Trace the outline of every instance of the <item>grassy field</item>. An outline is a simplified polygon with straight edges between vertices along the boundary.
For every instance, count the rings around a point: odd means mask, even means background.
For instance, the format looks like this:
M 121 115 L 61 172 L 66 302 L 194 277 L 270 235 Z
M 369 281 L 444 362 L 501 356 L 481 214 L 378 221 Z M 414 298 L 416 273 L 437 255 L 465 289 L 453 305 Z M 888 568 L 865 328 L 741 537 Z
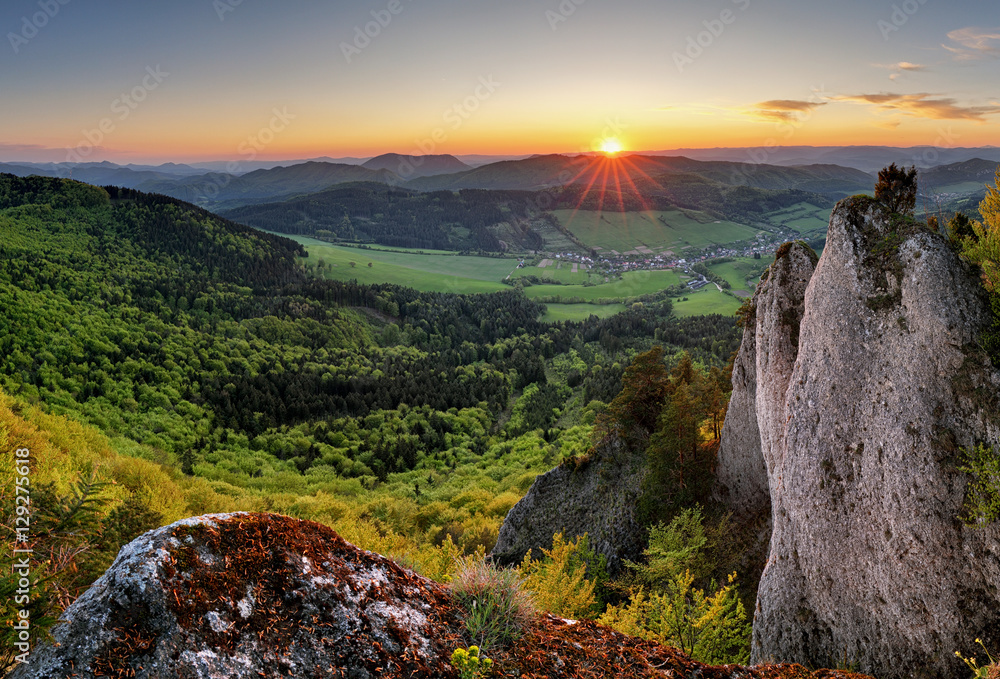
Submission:
M 639 212 L 612 212 L 558 210 L 553 212 L 562 225 L 588 246 L 599 248 L 602 253 L 658 254 L 668 250 L 679 253 L 682 248 L 730 243 L 751 238 L 757 233 L 754 229 L 727 221 L 716 221 L 704 213 L 693 211 L 671 210 Z
M 321 264 L 320 272 L 327 278 L 337 280 L 358 280 L 361 284 L 392 283 L 432 292 L 491 292 L 507 289 L 500 281 L 516 267 L 518 260 L 437 254 L 433 255 L 339 247 L 310 239 L 306 244 L 309 255 L 307 263 L 311 268 Z
M 710 270 L 729 282 L 734 291 L 743 290 L 752 293 L 762 270 L 768 265 L 768 260 L 748 258 L 736 258 L 734 261 L 709 265 Z M 753 277 L 752 283 L 747 283 L 747 276 Z
M 817 231 L 825 231 L 828 225 L 831 210 L 827 208 L 818 208 L 811 204 L 803 202 L 789 207 L 782 210 L 769 213 L 767 217 L 771 223 L 784 226 L 797 231 L 801 234 L 806 234 Z
M 713 285 L 709 285 L 696 292 L 685 294 L 685 299 L 673 299 L 673 307 L 675 315 L 679 317 L 713 314 L 733 315 L 742 303 L 733 297 L 721 292 Z
M 418 254 L 414 252 L 393 252 L 342 247 L 305 237 L 296 237 L 297 241 L 305 245 L 309 254 L 307 264 L 312 268 L 323 262 L 320 272 L 327 278 L 338 280 L 357 280 L 362 284 L 389 283 L 407 286 L 428 292 L 483 293 L 509 289 L 501 280 L 509 274 L 545 276 L 568 282 L 563 285 L 543 285 L 524 288 L 528 298 L 560 297 L 564 302 L 547 304 L 546 321 L 583 320 L 592 314 L 605 318 L 626 309 L 625 303 L 595 304 L 595 300 L 610 299 L 620 300 L 656 292 L 679 283 L 681 278 L 672 270 L 626 272 L 620 280 L 585 287 L 582 283 L 590 278 L 596 282 L 599 278 L 581 270 L 574 274 L 571 264 L 516 269 L 517 260 L 440 254 Z M 686 316 L 713 313 L 731 313 L 740 305 L 734 298 L 720 294 L 713 285 L 701 291 L 688 294 L 688 301 L 674 301 L 678 316 Z
M 511 273 L 512 277 L 518 277 L 531 275 L 556 280 L 566 284 L 572 284 L 581 285 L 586 282 L 603 283 L 603 276 L 592 274 L 588 270 L 578 266 L 575 274 L 573 270 L 573 263 L 549 259 L 542 262 L 549 262 L 545 267 L 530 265 L 522 269 L 518 269 Z
M 627 298 L 657 292 L 680 282 L 678 275 L 672 270 L 659 270 L 655 271 L 646 271 L 626 272 L 621 279 L 604 284 L 592 286 L 574 285 L 544 285 L 532 286 L 525 289 L 525 294 L 530 298 L 557 296 L 563 299 L 577 298 L 584 301 L 613 298 Z
M 543 321 L 549 322 L 566 321 L 581 321 L 586 319 L 591 315 L 595 315 L 601 318 L 606 318 L 625 310 L 626 306 L 622 304 L 610 304 L 602 305 L 581 303 L 577 304 L 560 304 L 552 303 L 546 305 L 547 311 L 542 317 Z

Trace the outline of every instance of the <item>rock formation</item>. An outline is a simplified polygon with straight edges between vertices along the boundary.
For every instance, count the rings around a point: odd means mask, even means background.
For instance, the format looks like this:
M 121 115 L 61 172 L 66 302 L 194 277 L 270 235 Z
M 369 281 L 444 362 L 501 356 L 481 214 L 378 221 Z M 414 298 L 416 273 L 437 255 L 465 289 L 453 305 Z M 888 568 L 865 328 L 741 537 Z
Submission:
M 742 502 L 759 509 L 759 455 L 766 467 L 773 523 L 769 557 L 759 588 L 753 635 L 753 661 L 778 660 L 818 664 L 850 663 L 881 677 L 965 677 L 968 671 L 954 653 L 974 654 L 978 636 L 992 649 L 1000 649 L 1000 529 L 995 526 L 972 528 L 960 521 L 968 476 L 960 470 L 960 450 L 979 442 L 1000 443 L 997 402 L 1000 375 L 974 346 L 988 316 L 979 282 L 941 237 L 886 211 L 872 199 L 857 197 L 840 202 L 831 217 L 826 248 L 812 276 L 795 247 L 785 249 L 756 297 L 756 318 L 744 333 L 745 356 L 754 346 L 756 374 L 733 382 L 747 394 L 732 403 L 723 434 L 719 493 L 738 511 Z
M 458 678 L 450 663 L 452 650 L 465 645 L 462 616 L 446 588 L 403 569 L 389 559 L 352 547 L 325 526 L 275 515 L 238 513 L 188 519 L 143 535 L 125 547 L 109 570 L 63 614 L 65 622 L 53 629 L 56 643 L 33 651 L 29 664 L 16 668 L 9 679 L 124 677 L 139 679 L 230 679 L 238 677 Z M 678 675 L 711 679 L 859 679 L 859 675 L 825 670 L 811 673 L 801 666 L 711 667 L 696 663 L 676 650 L 614 632 L 599 625 L 540 615 L 512 645 L 488 651 L 502 676 L 659 678 Z
M 187 519 L 141 536 L 122 549 L 113 565 L 63 615 L 66 624 L 54 628 L 56 645 L 41 649 L 11 677 L 39 679 L 74 676 L 222 678 L 268 676 L 322 677 L 343 676 L 359 678 L 396 675 L 415 676 L 449 676 L 450 641 L 458 625 L 446 591 L 381 556 L 358 550 L 319 524 L 273 515 L 239 513 Z
M 770 487 L 763 449 L 774 449 L 779 442 L 773 441 L 774 432 L 780 434 L 780 423 L 774 422 L 775 404 L 782 402 L 796 357 L 806 289 L 816 264 L 816 254 L 804 244 L 788 243 L 777 251 L 775 261 L 755 291 L 741 345 L 733 366 L 732 391 L 718 454 L 715 498 L 733 509 L 735 521 L 743 540 L 739 546 L 743 555 L 738 572 L 753 586 L 758 582 L 766 561 L 772 532 Z
M 599 447 L 593 458 L 581 462 L 569 461 L 537 477 L 526 495 L 508 513 L 500 529 L 492 556 L 498 563 L 506 565 L 519 563 L 530 549 L 535 557 L 542 557 L 540 549 L 551 549 L 554 534 L 562 531 L 569 540 L 587 533 L 589 548 L 606 556 L 610 572 L 617 572 L 624 558 L 638 558 L 646 538 L 646 531 L 636 520 L 635 513 L 646 471 L 644 454 L 617 442 Z

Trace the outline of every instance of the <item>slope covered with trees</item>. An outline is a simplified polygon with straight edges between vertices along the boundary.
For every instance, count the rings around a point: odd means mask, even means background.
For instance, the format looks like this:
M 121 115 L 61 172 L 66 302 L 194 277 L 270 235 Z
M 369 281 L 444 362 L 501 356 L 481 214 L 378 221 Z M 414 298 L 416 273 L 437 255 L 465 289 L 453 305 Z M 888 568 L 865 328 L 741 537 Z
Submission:
M 468 189 L 456 192 L 444 190 L 425 193 L 373 183 L 343 184 L 322 192 L 306 195 L 282 202 L 243 207 L 225 212 L 226 216 L 261 229 L 296 235 L 307 235 L 336 240 L 375 243 L 396 247 L 454 250 L 500 251 L 505 248 L 497 234 L 503 233 L 505 238 L 516 237 L 518 249 L 533 249 L 541 246 L 541 238 L 527 227 L 526 221 L 532 214 L 530 203 L 533 194 L 525 191 L 491 191 Z
M 5 393 L 0 413 L 4 441 L 18 443 L 26 412 L 55 446 L 30 438 L 29 446 L 45 452 L 31 461 L 35 481 L 55 484 L 46 496 L 53 526 L 80 497 L 94 499 L 69 536 L 37 535 L 39 549 L 69 548 L 69 563 L 87 551 L 96 556 L 53 578 L 53 612 L 86 585 L 134 533 L 183 515 L 236 509 L 271 510 L 330 523 L 353 542 L 397 557 L 434 577 L 445 577 L 456 555 L 491 549 L 503 517 L 539 473 L 566 459 L 585 455 L 592 444 L 595 418 L 620 391 L 626 367 L 634 355 L 660 344 L 670 356 L 686 350 L 705 369 L 723 367 L 739 340 L 733 319 L 712 316 L 676 319 L 668 300 L 655 295 L 610 318 L 574 323 L 542 323 L 543 307 L 516 290 L 484 295 L 422 293 L 403 287 L 310 279 L 298 261 L 303 251 L 292 241 L 244 227 L 172 198 L 57 179 L 2 176 L 0 184 L 0 385 Z M 4 523 L 13 526 L 14 498 L 7 494 L 0 503 Z M 121 526 L 113 534 L 100 527 L 105 521 Z

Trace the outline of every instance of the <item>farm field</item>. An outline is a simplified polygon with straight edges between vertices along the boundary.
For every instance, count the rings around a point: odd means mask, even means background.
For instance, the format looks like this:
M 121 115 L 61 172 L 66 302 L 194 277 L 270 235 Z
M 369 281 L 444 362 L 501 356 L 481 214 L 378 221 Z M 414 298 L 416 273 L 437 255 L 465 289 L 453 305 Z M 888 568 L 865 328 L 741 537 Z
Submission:
M 600 318 L 606 318 L 626 310 L 626 304 L 609 304 L 603 305 L 583 303 L 573 304 L 564 304 L 552 303 L 546 305 L 547 311 L 542 317 L 543 321 L 549 322 L 568 321 L 581 321 L 586 319 L 591 315 L 595 315 Z
M 296 239 L 306 245 L 309 253 L 308 266 L 315 267 L 322 263 L 321 273 L 331 280 L 357 280 L 361 283 L 392 283 L 432 292 L 492 292 L 507 289 L 500 281 L 516 267 L 518 260 L 454 255 L 430 255 L 339 247 L 311 239 Z
M 742 290 L 752 293 L 761 272 L 767 267 L 769 259 L 737 258 L 733 261 L 708 265 L 709 269 L 730 283 L 734 291 Z M 754 282 L 747 284 L 747 276 L 752 276 Z
M 703 212 L 672 210 L 633 212 L 624 212 L 556 210 L 552 212 L 562 225 L 588 246 L 600 249 L 600 254 L 659 254 L 670 249 L 677 255 L 682 248 L 729 243 L 753 238 L 758 231 L 749 227 L 726 221 L 716 221 Z
M 618 298 L 623 299 L 656 292 L 681 282 L 678 275 L 672 270 L 658 270 L 654 271 L 644 271 L 626 272 L 621 279 L 604 284 L 591 286 L 575 285 L 539 285 L 525 288 L 525 293 L 529 298 L 550 297 L 558 297 L 563 300 L 576 299 L 583 301 Z
M 742 303 L 734 297 L 721 292 L 713 285 L 709 285 L 698 291 L 686 294 L 685 299 L 673 299 L 673 308 L 676 316 L 683 317 L 712 314 L 733 315 Z
M 772 224 L 781 225 L 794 230 L 801 234 L 805 234 L 817 231 L 825 231 L 828 226 L 831 208 L 819 208 L 811 204 L 803 202 L 784 209 L 768 213 L 767 217 Z
M 576 284 L 581 285 L 589 281 L 596 284 L 603 283 L 603 275 L 592 274 L 589 270 L 582 265 L 578 265 L 575 274 L 573 270 L 575 263 L 549 259 L 543 259 L 541 263 L 546 266 L 534 265 L 529 265 L 521 269 L 517 269 L 511 274 L 512 278 L 527 276 L 534 276 L 547 278 L 559 281 L 565 284 Z
M 564 320 L 576 321 L 585 319 L 592 314 L 604 318 L 623 311 L 625 299 L 656 292 L 681 282 L 678 274 L 670 270 L 626 272 L 621 280 L 585 286 L 582 281 L 599 278 L 579 270 L 574 275 L 571 263 L 563 263 L 562 268 L 553 266 L 516 269 L 517 260 L 507 259 L 347 248 L 304 237 L 296 237 L 297 241 L 305 245 L 309 254 L 307 264 L 313 269 L 322 260 L 321 275 L 334 280 L 355 280 L 365 284 L 388 283 L 406 286 L 427 292 L 484 293 L 511 289 L 499 281 L 508 275 L 542 275 L 568 282 L 562 285 L 537 285 L 523 289 L 528 298 L 558 299 L 546 304 L 547 310 L 542 319 L 552 322 Z M 739 305 L 738 300 L 720 293 L 713 285 L 703 290 L 687 294 L 688 301 L 674 300 L 676 315 L 687 316 L 713 313 L 731 314 Z M 595 304 L 596 300 L 623 300 L 608 304 Z

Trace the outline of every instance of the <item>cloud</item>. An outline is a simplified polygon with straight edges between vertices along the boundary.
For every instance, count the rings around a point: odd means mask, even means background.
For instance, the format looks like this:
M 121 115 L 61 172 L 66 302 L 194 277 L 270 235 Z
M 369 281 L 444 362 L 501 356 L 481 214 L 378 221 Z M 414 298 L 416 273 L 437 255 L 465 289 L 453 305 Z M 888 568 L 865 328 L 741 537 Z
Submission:
M 941 44 L 945 49 L 951 52 L 956 60 L 964 61 L 991 58 L 1000 58 L 1000 28 L 967 27 L 948 32 L 947 37 L 959 46 Z
M 825 102 L 798 100 L 770 100 L 757 103 L 745 112 L 750 115 L 766 121 L 779 122 L 788 122 L 798 120 L 800 116 L 806 116 L 819 106 L 825 105 Z
M 891 71 L 889 78 L 894 81 L 902 76 L 904 72 L 918 72 L 930 70 L 925 65 L 904 61 L 891 64 L 872 64 L 877 68 L 885 69 Z
M 837 97 L 838 101 L 845 101 L 876 106 L 881 111 L 892 111 L 919 117 L 941 120 L 969 120 L 986 123 L 986 116 L 1000 114 L 1000 107 L 993 102 L 988 106 L 965 106 L 958 104 L 954 98 L 937 98 L 927 93 L 907 94 L 884 93 L 880 94 L 862 94 Z

